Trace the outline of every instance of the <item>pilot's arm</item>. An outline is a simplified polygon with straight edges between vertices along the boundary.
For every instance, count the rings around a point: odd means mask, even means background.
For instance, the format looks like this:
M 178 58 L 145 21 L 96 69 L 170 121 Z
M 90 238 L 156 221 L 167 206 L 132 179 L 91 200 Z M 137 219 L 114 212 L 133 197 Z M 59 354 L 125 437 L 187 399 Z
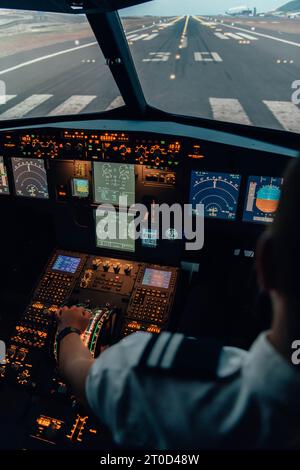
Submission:
M 220 348 L 217 343 L 185 337 L 180 334 L 165 333 L 156 336 L 146 333 L 136 333 L 124 339 L 104 352 L 94 361 L 81 343 L 78 335 L 71 335 L 68 342 L 64 338 L 60 354 L 60 368 L 80 398 L 84 397 L 97 417 L 109 427 L 116 443 L 125 447 L 165 450 L 249 448 L 284 448 L 290 446 L 298 436 L 300 425 L 299 395 L 300 391 L 300 374 L 271 346 L 266 334 L 261 335 L 248 352 L 234 348 Z
M 91 366 L 94 360 L 90 352 L 83 343 L 79 334 L 84 332 L 88 326 L 91 314 L 82 307 L 73 306 L 72 308 L 64 307 L 58 312 L 58 333 L 62 332 L 67 328 L 72 328 L 78 331 L 68 334 L 59 341 L 59 366 L 60 372 L 80 402 L 86 403 L 85 386 L 86 380 Z

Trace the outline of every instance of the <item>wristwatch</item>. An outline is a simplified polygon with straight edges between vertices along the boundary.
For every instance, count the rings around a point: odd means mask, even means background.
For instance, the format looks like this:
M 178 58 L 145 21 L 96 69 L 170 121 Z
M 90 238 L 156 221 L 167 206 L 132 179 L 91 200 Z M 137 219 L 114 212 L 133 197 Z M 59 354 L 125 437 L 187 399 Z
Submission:
M 81 336 L 81 332 L 79 329 L 72 327 L 66 327 L 58 333 L 56 337 L 56 348 L 57 360 L 59 360 L 59 347 L 61 340 L 71 333 L 75 333 Z

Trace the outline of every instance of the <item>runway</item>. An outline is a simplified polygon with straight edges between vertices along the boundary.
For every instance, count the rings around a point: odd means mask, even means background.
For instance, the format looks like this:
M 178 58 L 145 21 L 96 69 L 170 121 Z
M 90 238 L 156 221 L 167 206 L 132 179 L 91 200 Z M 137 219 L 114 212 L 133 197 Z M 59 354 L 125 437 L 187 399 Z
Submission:
M 269 18 L 263 19 L 231 19 L 219 17 L 207 18 L 196 16 L 165 18 L 142 18 L 128 19 L 124 22 L 128 41 L 147 101 L 153 106 L 177 114 L 195 116 L 250 125 L 300 132 L 300 106 L 292 102 L 293 83 L 300 78 L 300 21 Z M 0 58 L 0 79 L 6 83 L 6 98 L 0 106 L 0 120 L 49 115 L 76 114 L 101 111 L 122 105 L 123 101 L 93 35 L 77 41 L 68 41 L 36 48 L 25 53 L 19 53 Z

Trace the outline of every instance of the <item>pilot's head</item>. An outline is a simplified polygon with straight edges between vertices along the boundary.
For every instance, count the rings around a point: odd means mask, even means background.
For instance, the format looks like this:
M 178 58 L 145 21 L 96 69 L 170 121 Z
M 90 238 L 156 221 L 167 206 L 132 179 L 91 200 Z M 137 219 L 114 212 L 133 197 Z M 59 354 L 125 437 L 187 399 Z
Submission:
M 296 306 L 300 305 L 300 193 L 300 158 L 297 158 L 289 165 L 284 177 L 284 182 L 280 201 L 274 222 L 263 235 L 259 241 L 257 252 L 257 264 L 259 280 L 263 289 L 268 291 L 271 295 L 273 302 L 282 303 L 285 309 L 294 311 Z

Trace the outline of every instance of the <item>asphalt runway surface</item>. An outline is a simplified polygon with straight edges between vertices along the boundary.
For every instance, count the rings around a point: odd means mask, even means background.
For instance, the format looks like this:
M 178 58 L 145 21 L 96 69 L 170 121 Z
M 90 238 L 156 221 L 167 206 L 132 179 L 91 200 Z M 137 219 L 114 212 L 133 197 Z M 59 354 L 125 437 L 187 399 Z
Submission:
M 165 18 L 137 18 L 123 20 L 127 38 L 147 101 L 154 106 L 173 113 L 285 130 L 300 133 L 300 105 L 292 102 L 292 93 L 300 98 L 300 92 L 291 85 L 300 78 L 300 20 L 287 20 L 279 18 L 207 18 L 196 16 Z M 0 78 L 6 85 L 5 95 L 0 106 L 0 120 L 50 115 L 63 115 L 102 111 L 120 106 L 123 102 L 116 85 L 95 39 L 91 36 L 75 41 L 61 42 L 0 58 Z

